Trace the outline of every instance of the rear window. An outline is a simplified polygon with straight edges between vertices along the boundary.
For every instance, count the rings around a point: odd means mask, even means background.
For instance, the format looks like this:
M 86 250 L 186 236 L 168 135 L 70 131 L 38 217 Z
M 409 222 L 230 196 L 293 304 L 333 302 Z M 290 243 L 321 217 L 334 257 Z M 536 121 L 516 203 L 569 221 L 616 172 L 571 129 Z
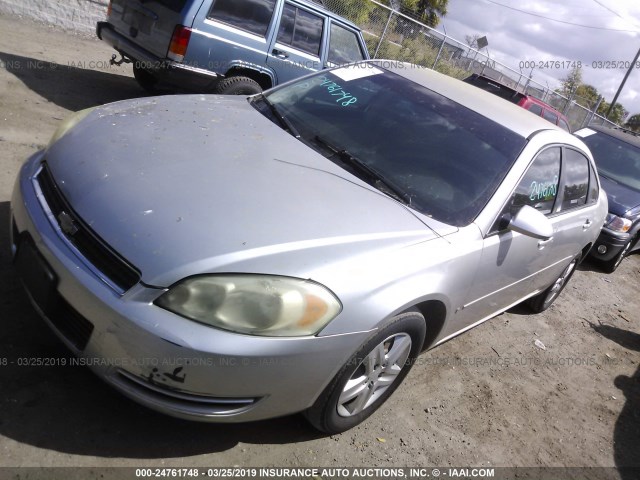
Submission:
M 410 207 L 439 221 L 459 226 L 467 225 L 475 218 L 493 194 L 526 143 L 525 139 L 507 128 L 439 94 L 403 77 L 378 67 L 362 64 L 320 73 L 272 91 L 266 97 L 295 128 L 304 142 L 350 172 L 366 181 L 356 170 L 350 169 L 340 161 L 346 152 L 380 174 L 406 197 L 410 198 Z
M 484 77 L 471 76 L 464 79 L 464 82 L 471 84 L 477 87 L 514 103 L 518 103 L 524 96 L 515 90 Z
M 215 0 L 209 13 L 208 17 L 260 36 L 265 36 L 272 18 L 276 2 L 276 0 Z

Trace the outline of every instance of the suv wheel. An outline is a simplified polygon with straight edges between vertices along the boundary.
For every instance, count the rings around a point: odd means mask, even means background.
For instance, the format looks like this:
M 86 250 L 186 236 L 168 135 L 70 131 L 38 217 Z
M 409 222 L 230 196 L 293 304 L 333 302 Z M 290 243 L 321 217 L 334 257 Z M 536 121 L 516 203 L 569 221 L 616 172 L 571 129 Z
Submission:
M 243 76 L 233 76 L 222 79 L 216 86 L 215 93 L 229 95 L 253 95 L 262 92 L 262 89 L 256 81 L 250 78 Z
M 635 238 L 633 238 L 628 241 L 617 255 L 612 259 L 608 261 L 601 263 L 602 269 L 607 273 L 612 273 L 617 270 L 620 265 L 622 261 L 628 253 L 631 247 L 635 240 Z

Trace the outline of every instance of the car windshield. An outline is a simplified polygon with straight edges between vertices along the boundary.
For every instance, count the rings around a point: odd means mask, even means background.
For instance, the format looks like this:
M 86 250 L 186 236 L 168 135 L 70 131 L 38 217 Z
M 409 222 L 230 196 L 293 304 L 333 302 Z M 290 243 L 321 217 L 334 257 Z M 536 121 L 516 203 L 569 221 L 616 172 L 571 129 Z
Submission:
M 590 149 L 596 162 L 599 173 L 619 183 L 640 191 L 640 148 L 608 135 L 601 133 L 595 133 L 582 138 Z
M 525 139 L 512 131 L 467 108 L 404 77 L 368 63 L 323 72 L 274 90 L 264 97 L 279 111 L 279 123 L 312 148 L 365 181 L 418 211 L 439 221 L 458 226 L 467 225 L 477 216 L 505 176 L 526 143 Z

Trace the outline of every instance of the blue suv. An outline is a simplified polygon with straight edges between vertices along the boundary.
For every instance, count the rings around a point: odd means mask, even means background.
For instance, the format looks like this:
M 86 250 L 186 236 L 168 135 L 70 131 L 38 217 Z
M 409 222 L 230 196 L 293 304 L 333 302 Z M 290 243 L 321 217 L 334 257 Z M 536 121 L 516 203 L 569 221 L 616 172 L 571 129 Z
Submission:
M 625 257 L 632 252 L 640 249 L 640 137 L 615 129 L 598 126 L 590 126 L 575 133 L 590 149 L 594 157 L 602 185 L 608 196 L 609 213 L 600 235 L 590 255 L 598 260 L 605 271 L 611 273 L 617 269 Z
M 281 83 L 320 69 L 370 58 L 365 43 L 357 26 L 312 2 L 304 0 L 110 0 L 107 21 L 97 23 L 97 36 L 113 47 L 123 56 L 118 62 L 113 55 L 112 63 L 132 63 L 135 78 L 144 89 L 153 90 L 158 82 L 168 83 L 178 88 L 229 94 L 253 94 Z

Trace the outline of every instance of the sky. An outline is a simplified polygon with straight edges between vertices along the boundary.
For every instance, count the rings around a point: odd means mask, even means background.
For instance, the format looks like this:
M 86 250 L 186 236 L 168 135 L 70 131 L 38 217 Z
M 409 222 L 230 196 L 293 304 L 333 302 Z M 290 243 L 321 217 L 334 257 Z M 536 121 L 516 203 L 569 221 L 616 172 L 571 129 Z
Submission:
M 505 64 L 516 71 L 520 71 L 521 62 L 535 62 L 532 79 L 553 89 L 560 85 L 560 80 L 568 74 L 574 61 L 582 62 L 583 83 L 592 84 L 609 103 L 613 98 L 630 64 L 640 48 L 640 0 L 570 0 L 562 1 L 540 0 L 448 0 L 448 12 L 436 29 L 458 40 L 464 41 L 466 35 L 476 34 L 487 37 L 489 54 L 491 58 Z M 640 68 L 636 68 L 631 74 L 618 100 L 631 114 L 640 113 Z M 547 61 L 564 62 L 567 68 L 548 68 Z M 522 69 L 528 75 L 531 71 L 531 67 Z

